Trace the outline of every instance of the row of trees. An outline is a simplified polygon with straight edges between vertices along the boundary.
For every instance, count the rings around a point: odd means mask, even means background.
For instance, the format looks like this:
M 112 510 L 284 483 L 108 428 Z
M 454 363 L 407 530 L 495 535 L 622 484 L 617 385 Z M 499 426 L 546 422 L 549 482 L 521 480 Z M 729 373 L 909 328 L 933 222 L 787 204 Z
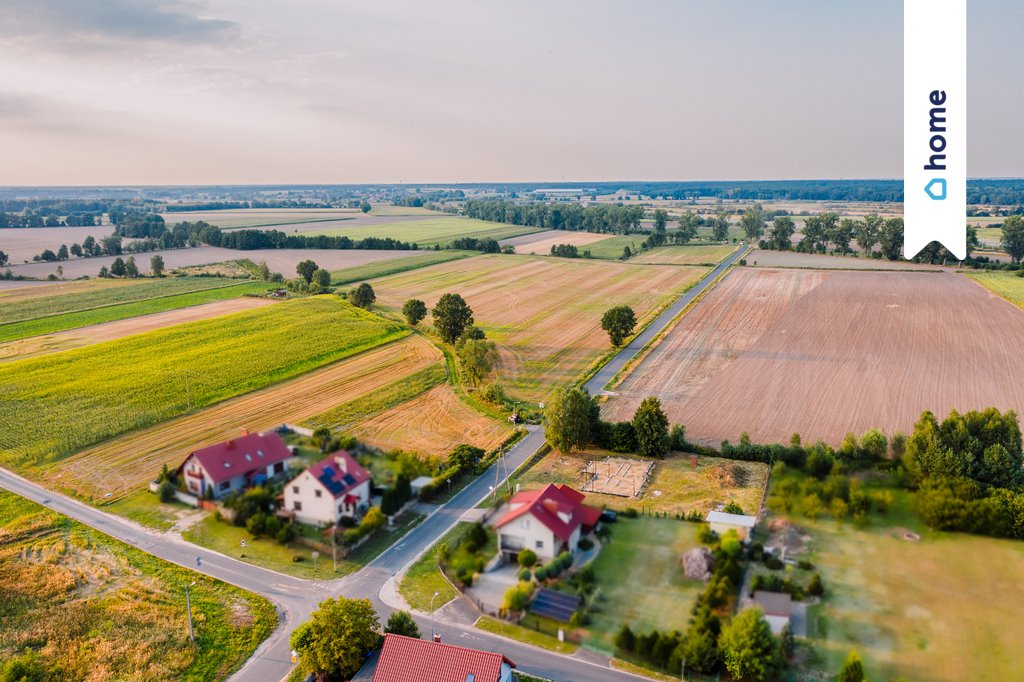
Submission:
M 587 206 L 577 203 L 516 203 L 508 201 L 484 200 L 470 200 L 465 203 L 462 213 L 468 217 L 495 222 L 562 230 L 628 234 L 640 230 L 640 224 L 645 212 L 643 207 L 635 205 L 629 206 L 601 204 Z
M 102 221 L 102 213 L 84 212 L 74 212 L 61 215 L 57 213 L 27 211 L 23 213 L 0 212 L 0 229 L 6 228 L 62 227 L 93 226 L 100 225 Z
M 646 397 L 638 407 L 631 422 L 613 423 L 605 422 L 600 419 L 600 410 L 596 400 L 582 388 L 570 387 L 556 392 L 545 409 L 544 418 L 546 436 L 549 443 L 561 452 L 568 453 L 594 445 L 608 448 L 616 438 L 629 444 L 629 450 L 647 457 L 664 458 L 674 446 L 680 445 L 679 441 L 684 440 L 682 431 L 670 433 L 668 420 L 657 397 Z
M 114 260 L 110 267 L 102 266 L 99 271 L 98 277 L 103 278 L 137 278 L 141 276 L 140 271 L 133 255 L 125 259 L 119 257 Z M 150 259 L 150 268 L 153 277 L 163 277 L 165 266 L 162 256 L 155 254 Z

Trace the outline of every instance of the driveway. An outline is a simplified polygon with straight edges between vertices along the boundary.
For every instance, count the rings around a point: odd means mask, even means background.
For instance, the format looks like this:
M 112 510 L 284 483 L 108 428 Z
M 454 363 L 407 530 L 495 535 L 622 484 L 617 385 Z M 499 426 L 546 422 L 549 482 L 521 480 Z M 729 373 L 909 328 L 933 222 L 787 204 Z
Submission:
M 497 614 L 502 604 L 505 592 L 517 584 L 520 567 L 514 564 L 504 563 L 498 567 L 483 573 L 478 576 L 473 585 L 467 592 L 477 603 L 482 610 L 490 614 Z

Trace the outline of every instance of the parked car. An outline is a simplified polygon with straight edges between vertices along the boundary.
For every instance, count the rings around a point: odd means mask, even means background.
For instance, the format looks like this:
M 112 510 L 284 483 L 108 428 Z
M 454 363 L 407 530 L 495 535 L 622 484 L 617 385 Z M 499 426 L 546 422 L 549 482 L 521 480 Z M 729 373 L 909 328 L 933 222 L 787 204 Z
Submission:
M 609 523 L 613 523 L 617 521 L 617 513 L 612 510 L 603 510 L 599 518 L 601 522 Z

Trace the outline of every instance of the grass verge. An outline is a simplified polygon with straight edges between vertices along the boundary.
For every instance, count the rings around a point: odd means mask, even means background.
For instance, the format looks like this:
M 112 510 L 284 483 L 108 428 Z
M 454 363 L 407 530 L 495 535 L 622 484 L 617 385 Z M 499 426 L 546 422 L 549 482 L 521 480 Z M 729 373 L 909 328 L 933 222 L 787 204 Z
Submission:
M 578 646 L 569 642 L 561 642 L 557 638 L 525 628 L 519 625 L 503 621 L 487 616 L 481 616 L 475 624 L 478 629 L 522 642 L 564 655 L 570 655 L 578 651 Z

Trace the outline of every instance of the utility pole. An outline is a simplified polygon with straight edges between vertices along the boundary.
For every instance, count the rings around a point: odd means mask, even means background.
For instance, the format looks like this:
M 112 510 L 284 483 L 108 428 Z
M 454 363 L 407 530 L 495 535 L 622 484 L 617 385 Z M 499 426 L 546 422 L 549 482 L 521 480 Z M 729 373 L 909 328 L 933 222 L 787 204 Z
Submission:
M 333 571 L 336 575 L 337 570 L 336 547 L 336 540 L 337 524 L 333 526 L 331 534 L 332 540 L 332 551 Z
M 195 644 L 193 622 L 190 601 L 190 586 L 194 586 L 197 582 L 193 581 L 190 585 L 185 585 L 186 593 L 186 599 L 188 619 L 189 633 L 190 640 L 193 645 Z
M 430 601 L 431 625 L 431 642 L 435 641 L 436 634 L 435 629 L 434 612 L 433 607 L 434 599 L 439 596 L 439 592 L 435 592 Z

